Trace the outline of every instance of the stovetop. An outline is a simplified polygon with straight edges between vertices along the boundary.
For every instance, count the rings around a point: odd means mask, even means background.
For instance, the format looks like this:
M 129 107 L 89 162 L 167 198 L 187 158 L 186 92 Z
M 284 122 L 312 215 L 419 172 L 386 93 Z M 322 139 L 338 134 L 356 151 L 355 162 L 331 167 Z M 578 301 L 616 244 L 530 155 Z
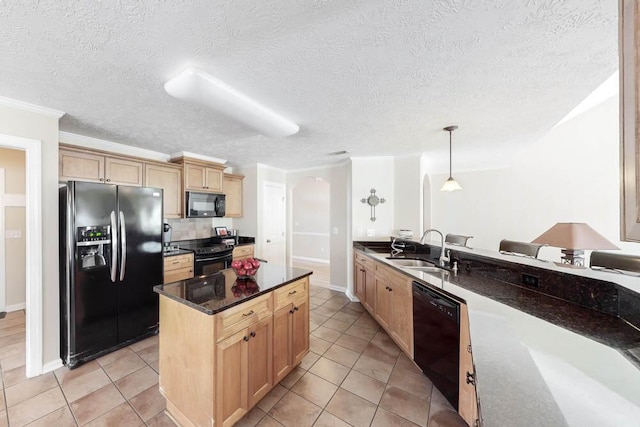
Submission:
M 193 251 L 196 257 L 228 252 L 233 250 L 233 244 L 223 243 L 220 238 L 212 237 L 211 238 L 190 240 L 172 242 L 169 246 L 165 247 L 165 251 L 168 251 L 181 249 Z

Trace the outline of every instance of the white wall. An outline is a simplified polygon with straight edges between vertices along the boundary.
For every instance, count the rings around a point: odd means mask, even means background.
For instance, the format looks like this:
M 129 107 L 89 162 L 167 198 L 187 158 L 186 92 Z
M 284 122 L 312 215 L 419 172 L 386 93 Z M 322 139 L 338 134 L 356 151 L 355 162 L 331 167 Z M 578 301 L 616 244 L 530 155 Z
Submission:
M 388 239 L 394 229 L 394 205 L 397 201 L 394 196 L 394 177 L 395 163 L 393 157 L 368 157 L 366 158 L 352 158 L 351 168 L 352 216 L 351 214 L 353 240 L 375 240 Z M 369 204 L 361 203 L 361 199 L 369 197 L 371 188 L 376 189 L 376 194 L 380 199 L 384 198 L 387 202 L 377 205 L 375 211 L 376 221 L 370 221 L 371 211 Z M 373 236 L 367 236 L 367 230 L 374 230 Z
M 619 242 L 620 216 L 619 121 L 617 96 L 554 128 L 534 145 L 515 158 L 511 168 L 457 173 L 454 166 L 453 175 L 463 187 L 462 191 L 447 193 L 438 191 L 447 175 L 439 174 L 432 177 L 433 226 L 444 232 L 473 235 L 470 245 L 475 247 L 496 250 L 501 239 L 505 238 L 522 241 L 531 241 L 558 222 L 585 222 L 628 253 L 640 253 L 640 246 L 636 243 Z M 560 253 L 558 248 L 542 248 L 540 258 L 559 261 Z
M 394 160 L 394 201 L 393 205 L 394 209 L 394 235 L 401 229 L 407 229 L 412 231 L 414 236 L 420 236 L 422 230 L 421 223 L 423 194 L 422 189 L 420 169 L 421 160 L 420 155 L 411 156 L 397 157 Z
M 58 128 L 58 119 L 50 116 L 26 111 L 0 105 L 0 133 L 43 141 L 41 147 L 42 167 L 42 224 L 43 236 L 42 259 L 43 277 L 42 281 L 43 333 L 43 364 L 54 362 L 59 359 L 59 295 L 58 284 L 59 280 L 58 269 Z
M 234 219 L 233 226 L 239 230 L 240 235 L 245 236 L 254 236 L 256 240 L 255 249 L 255 255 L 261 258 L 263 249 L 262 216 L 261 214 L 263 202 L 263 187 L 265 182 L 284 184 L 286 183 L 286 171 L 261 164 L 256 165 L 240 168 L 235 172 L 245 176 L 243 183 L 243 218 Z

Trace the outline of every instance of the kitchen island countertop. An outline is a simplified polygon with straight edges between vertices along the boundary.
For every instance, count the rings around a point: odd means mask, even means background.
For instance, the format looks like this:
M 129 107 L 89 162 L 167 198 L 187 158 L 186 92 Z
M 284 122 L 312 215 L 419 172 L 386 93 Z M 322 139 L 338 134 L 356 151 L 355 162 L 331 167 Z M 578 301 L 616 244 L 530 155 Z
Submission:
M 154 291 L 159 294 L 177 301 L 209 315 L 215 314 L 312 274 L 313 271 L 266 263 L 262 263 L 255 276 L 248 278 L 238 278 L 233 269 L 226 269 L 214 274 L 199 276 L 186 280 L 155 286 Z

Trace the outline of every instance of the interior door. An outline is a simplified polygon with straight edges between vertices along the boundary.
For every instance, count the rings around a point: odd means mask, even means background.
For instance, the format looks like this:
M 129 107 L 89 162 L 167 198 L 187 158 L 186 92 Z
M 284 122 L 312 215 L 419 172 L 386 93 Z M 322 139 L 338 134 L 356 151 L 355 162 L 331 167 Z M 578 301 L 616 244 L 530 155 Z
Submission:
M 286 265 L 285 255 L 286 251 L 285 229 L 286 221 L 286 206 L 285 187 L 283 184 L 271 183 L 265 183 L 263 189 L 263 207 L 262 211 L 263 227 L 262 257 L 273 264 L 280 265 Z
M 122 342 L 138 337 L 157 328 L 159 319 L 158 308 L 158 296 L 153 290 L 153 286 L 163 283 L 162 232 L 163 227 L 162 210 L 162 190 L 157 188 L 118 186 L 118 211 L 120 238 L 121 250 L 118 272 L 118 312 L 119 316 L 118 329 L 118 340 Z

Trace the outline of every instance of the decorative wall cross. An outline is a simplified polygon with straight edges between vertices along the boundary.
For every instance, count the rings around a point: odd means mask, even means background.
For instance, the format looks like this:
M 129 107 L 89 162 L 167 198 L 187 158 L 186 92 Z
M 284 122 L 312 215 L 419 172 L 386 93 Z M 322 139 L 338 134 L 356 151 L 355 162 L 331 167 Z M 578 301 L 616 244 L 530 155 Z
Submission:
M 371 210 L 371 215 L 370 220 L 373 222 L 377 221 L 376 220 L 375 211 L 375 207 L 379 204 L 384 203 L 387 201 L 383 198 L 379 198 L 376 194 L 375 195 L 376 191 L 373 187 L 370 191 L 370 193 L 371 193 L 368 198 L 362 198 L 361 201 L 362 203 L 366 203 L 370 206 Z

